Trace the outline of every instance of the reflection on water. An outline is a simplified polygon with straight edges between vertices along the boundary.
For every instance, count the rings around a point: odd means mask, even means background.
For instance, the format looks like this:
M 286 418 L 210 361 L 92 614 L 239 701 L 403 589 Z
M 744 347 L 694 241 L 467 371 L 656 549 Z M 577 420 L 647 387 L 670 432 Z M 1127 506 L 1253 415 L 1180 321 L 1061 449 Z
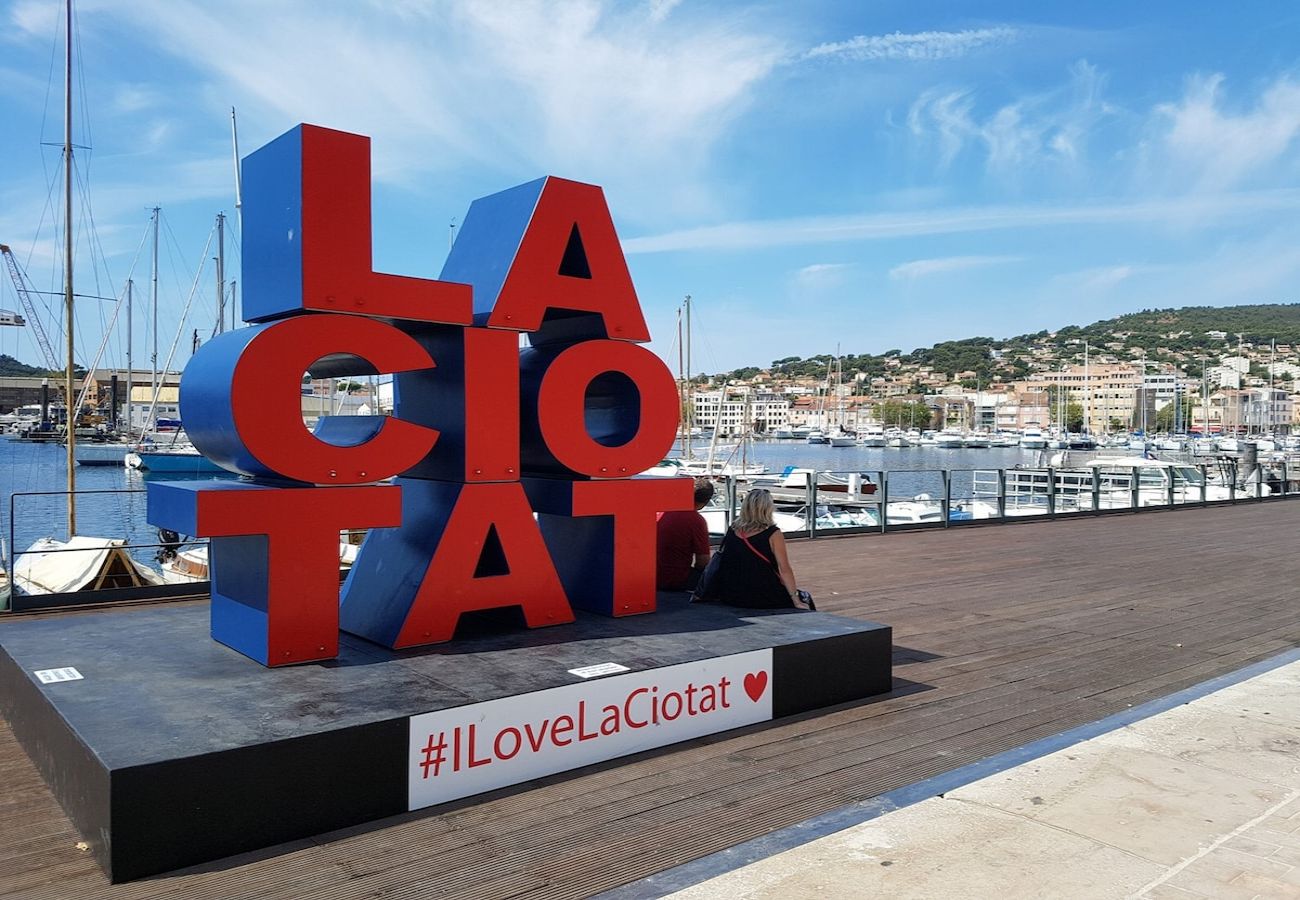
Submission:
M 24 549 L 41 537 L 67 538 L 67 518 L 65 450 L 62 446 L 26 443 L 0 439 L 0 498 L 4 499 L 0 513 L 0 533 L 10 553 Z M 146 523 L 146 473 L 121 466 L 77 466 L 75 470 L 77 491 L 104 492 L 77 494 L 77 533 L 96 537 L 125 538 L 131 544 L 157 544 L 157 531 Z M 137 558 L 151 562 L 154 552 L 152 547 L 132 551 Z M 185 476 L 170 475 L 166 480 L 193 480 Z M 11 507 L 13 516 L 12 544 L 10 526 Z M 41 493 L 50 491 L 60 492 L 53 495 Z
M 971 470 L 1006 468 L 1034 465 L 1042 452 L 1018 448 L 946 449 L 932 447 L 874 448 L 856 446 L 840 448 L 794 440 L 755 442 L 745 450 L 749 462 L 761 462 L 775 473 L 788 466 L 840 472 L 889 472 L 889 491 L 891 499 L 901 499 L 925 493 L 937 498 L 943 495 L 943 470 L 951 471 L 953 496 L 969 496 L 971 489 Z M 694 448 L 696 458 L 707 458 L 708 448 L 704 445 Z M 730 455 L 728 451 L 714 454 L 719 464 Z M 733 460 L 740 462 L 738 453 Z
M 969 495 L 971 479 L 969 470 L 977 468 L 1007 468 L 1035 463 L 1039 452 L 1010 448 L 972 449 L 831 447 L 795 441 L 753 443 L 747 450 L 750 461 L 760 461 L 777 473 L 788 465 L 822 470 L 868 472 L 889 471 L 890 498 L 901 499 L 922 493 L 943 496 L 942 470 L 953 470 L 953 496 Z M 0 440 L 0 535 L 10 543 L 10 500 L 13 495 L 14 527 L 11 551 L 24 549 L 40 537 L 66 538 L 66 501 L 64 495 L 29 496 L 35 492 L 65 490 L 65 450 L 59 446 Z M 109 491 L 78 496 L 78 533 L 101 537 L 126 538 L 130 544 L 157 544 L 156 530 L 146 522 L 146 473 L 118 466 L 76 467 L 77 490 Z M 206 480 L 213 476 L 186 476 L 167 474 L 165 480 Z M 154 550 L 145 549 L 134 552 L 140 559 L 151 560 Z M 707 455 L 707 448 L 697 448 L 696 456 Z

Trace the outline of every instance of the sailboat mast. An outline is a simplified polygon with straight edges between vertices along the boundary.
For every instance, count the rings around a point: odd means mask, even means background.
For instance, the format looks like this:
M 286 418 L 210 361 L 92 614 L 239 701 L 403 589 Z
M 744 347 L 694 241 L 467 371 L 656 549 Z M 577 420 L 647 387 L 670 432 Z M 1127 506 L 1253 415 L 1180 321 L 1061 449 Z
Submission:
M 133 406 L 132 397 L 134 368 L 133 367 L 133 280 L 128 279 L 127 284 L 127 348 L 126 353 L 127 363 L 126 408 L 125 406 L 126 433 L 129 442 L 133 426 Z
M 686 349 L 681 344 L 681 307 L 677 307 L 677 411 L 681 413 L 681 418 L 677 424 L 677 440 L 681 441 L 681 455 L 685 460 L 686 454 L 686 370 L 682 362 Z
M 72 2 L 68 0 L 66 7 L 65 100 L 64 109 L 64 224 L 65 228 L 64 255 L 64 315 L 67 334 L 65 380 L 65 438 L 67 481 L 67 525 L 69 540 L 76 534 L 75 470 L 75 420 L 73 384 L 74 374 L 74 311 L 72 193 L 72 65 L 73 39 Z
M 239 232 L 238 236 L 242 235 L 242 184 L 239 157 L 236 114 L 235 107 L 231 107 L 232 149 L 235 189 L 236 226 Z
M 154 207 L 152 213 L 153 225 L 152 240 L 151 288 L 152 327 L 151 370 L 151 404 L 156 407 L 159 391 L 159 381 L 157 368 L 158 352 L 158 306 L 159 230 L 160 207 Z
M 219 335 L 224 331 L 225 321 L 224 247 L 224 229 L 225 217 L 223 213 L 218 213 L 216 221 L 218 244 L 218 252 L 216 258 L 217 319 L 216 320 L 216 331 Z
M 686 294 L 684 299 L 686 339 L 685 337 L 686 373 L 687 382 L 686 387 L 687 405 L 686 414 L 687 418 L 686 431 L 686 459 L 692 459 L 692 451 L 693 429 L 695 418 L 693 399 L 694 389 L 691 377 L 691 296 Z M 715 420 L 715 432 L 721 423 Z M 719 416 L 721 409 L 719 405 Z

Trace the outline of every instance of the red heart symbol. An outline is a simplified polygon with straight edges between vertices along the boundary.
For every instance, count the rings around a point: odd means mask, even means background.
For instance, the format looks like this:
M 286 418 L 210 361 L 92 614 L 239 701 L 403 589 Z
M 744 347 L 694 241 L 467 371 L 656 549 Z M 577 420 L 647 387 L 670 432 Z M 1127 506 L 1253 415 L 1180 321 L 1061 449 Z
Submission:
M 757 702 L 764 693 L 766 689 L 768 681 L 768 673 L 765 671 L 760 671 L 756 673 L 746 674 L 743 681 L 744 690 L 753 702 Z

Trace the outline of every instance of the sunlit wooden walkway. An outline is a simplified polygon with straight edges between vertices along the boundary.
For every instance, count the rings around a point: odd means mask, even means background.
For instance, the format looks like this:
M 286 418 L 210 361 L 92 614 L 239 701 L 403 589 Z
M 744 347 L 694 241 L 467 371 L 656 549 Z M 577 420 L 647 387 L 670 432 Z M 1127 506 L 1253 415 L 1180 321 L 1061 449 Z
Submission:
M 896 690 L 885 698 L 705 739 L 463 802 L 135 883 L 110 886 L 6 726 L 0 725 L 0 896 L 26 898 L 241 898 L 583 897 L 629 882 L 753 837 L 1156 698 L 1300 645 L 1300 503 L 1278 500 L 1230 507 L 808 541 L 792 545 L 800 582 L 814 591 L 821 610 L 894 625 Z

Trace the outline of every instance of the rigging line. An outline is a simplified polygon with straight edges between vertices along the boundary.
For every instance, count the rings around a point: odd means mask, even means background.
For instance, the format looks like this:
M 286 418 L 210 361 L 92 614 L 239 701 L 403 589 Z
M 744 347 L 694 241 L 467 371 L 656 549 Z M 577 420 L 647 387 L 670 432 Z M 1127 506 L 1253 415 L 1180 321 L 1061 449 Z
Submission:
M 53 35 L 51 41 L 51 55 L 49 72 L 47 76 L 46 94 L 42 108 L 42 118 L 38 136 L 43 139 L 48 121 L 48 115 L 50 100 L 50 95 L 53 88 L 57 61 L 59 57 L 60 42 L 59 38 L 62 31 L 62 24 L 61 17 L 56 16 Z M 40 155 L 42 167 L 46 182 L 49 183 L 49 174 L 43 151 Z
M 80 26 L 80 13 L 76 9 L 76 4 L 72 2 L 73 12 L 73 27 L 75 40 L 78 84 L 80 90 L 78 95 L 81 108 L 81 123 L 88 152 L 93 143 L 91 132 L 91 123 L 87 89 L 85 79 L 85 68 L 82 62 L 84 58 L 82 39 L 82 30 Z
M 102 253 L 102 243 L 96 250 L 97 235 L 91 206 L 88 179 L 83 180 L 83 174 L 74 161 L 75 182 L 79 192 L 81 212 L 84 224 L 83 230 L 86 248 L 90 258 L 91 276 L 95 286 L 95 294 L 102 293 L 99 266 L 103 264 L 105 277 L 111 282 L 111 277 L 107 269 L 107 262 Z
M 74 409 L 82 409 L 89 390 L 89 375 L 97 369 L 110 336 L 113 331 L 119 313 L 125 305 L 125 288 L 117 299 L 112 318 L 104 329 L 104 335 L 92 362 L 87 369 L 87 377 L 83 379 L 83 385 Z M 127 276 L 127 281 L 132 278 L 141 253 L 150 234 L 147 226 L 138 246 Z M 128 390 L 130 386 L 128 373 Z
M 178 297 L 183 293 L 183 286 L 179 279 L 179 269 L 183 267 L 187 271 L 191 270 L 188 261 L 176 235 L 170 225 L 170 220 L 160 211 L 160 224 L 164 232 L 166 240 L 164 246 L 167 251 L 169 263 L 171 267 L 170 274 L 175 283 L 175 292 Z M 202 273 L 206 268 L 206 247 L 205 253 L 198 265 L 198 272 Z M 209 244 L 212 240 L 215 230 L 215 222 L 209 234 Z M 179 259 L 179 267 L 176 260 Z
M 718 363 L 711 344 L 709 340 L 709 331 L 705 326 L 698 330 L 703 331 L 703 340 L 705 347 L 706 355 L 709 359 L 712 365 L 714 373 L 720 372 Z M 700 325 L 703 326 L 703 317 L 693 305 L 693 314 L 696 319 L 700 320 Z
M 149 410 L 144 420 L 148 422 L 153 419 L 165 374 L 170 370 L 171 364 L 192 304 L 198 289 L 205 265 L 201 265 L 194 278 L 178 327 L 163 368 L 159 370 L 161 374 L 155 387 Z M 202 258 L 206 260 L 216 230 L 215 223 L 210 232 L 202 253 Z

